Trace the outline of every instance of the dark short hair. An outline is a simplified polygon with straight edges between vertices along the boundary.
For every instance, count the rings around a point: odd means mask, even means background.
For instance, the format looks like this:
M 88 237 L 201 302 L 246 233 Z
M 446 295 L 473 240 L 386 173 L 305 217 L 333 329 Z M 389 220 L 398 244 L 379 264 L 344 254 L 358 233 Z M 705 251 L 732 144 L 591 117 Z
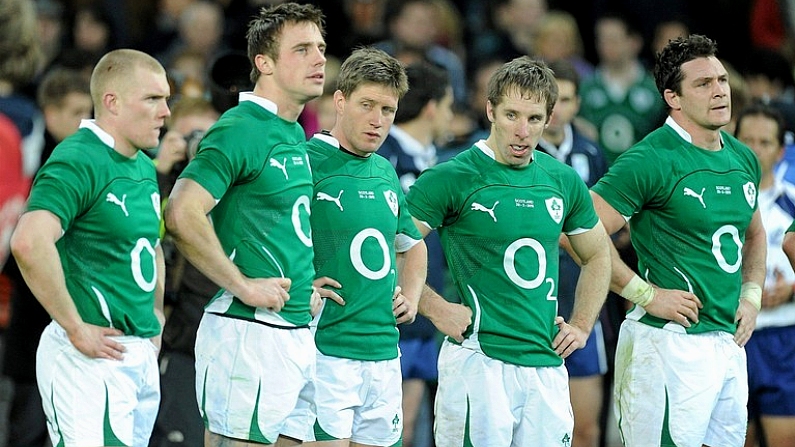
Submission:
M 611 20 L 619 22 L 623 25 L 626 35 L 636 37 L 643 37 L 640 29 L 637 25 L 637 21 L 628 15 L 618 11 L 608 11 L 599 15 L 596 21 L 597 23 L 606 20 Z
M 771 120 L 775 122 L 777 126 L 777 131 L 776 140 L 781 147 L 783 147 L 785 143 L 785 136 L 786 128 L 784 118 L 782 114 L 778 109 L 760 102 L 755 102 L 741 110 L 738 114 L 736 119 L 735 134 L 736 138 L 738 135 L 743 121 L 746 117 L 755 116 L 760 116 Z
M 559 81 L 567 81 L 572 83 L 575 87 L 575 94 L 579 94 L 580 77 L 573 64 L 566 60 L 557 60 L 549 63 L 548 67 L 553 71 L 555 79 Z
M 448 73 L 442 68 L 427 62 L 418 62 L 410 65 L 406 67 L 409 89 L 400 101 L 398 109 L 396 113 L 394 122 L 398 124 L 410 121 L 419 116 L 423 108 L 431 101 L 440 101 L 445 95 L 450 85 Z
M 69 94 L 74 93 L 84 94 L 90 97 L 90 90 L 89 79 L 82 73 L 76 70 L 65 68 L 54 68 L 45 74 L 37 90 L 37 101 L 39 108 L 43 109 L 48 106 L 53 105 L 58 106 L 62 105 L 64 100 Z
M 681 95 L 681 82 L 685 78 L 681 68 L 683 64 L 695 59 L 716 56 L 717 52 L 717 44 L 706 36 L 695 34 L 671 40 L 657 55 L 654 70 L 654 75 L 657 88 L 664 101 L 664 92 L 668 89 Z
M 256 83 L 259 76 L 259 71 L 255 64 L 255 57 L 259 54 L 267 55 L 274 60 L 278 60 L 278 50 L 281 34 L 286 22 L 294 23 L 309 22 L 316 24 L 322 35 L 325 35 L 324 26 L 324 16 L 321 10 L 312 5 L 302 5 L 290 2 L 268 7 L 261 8 L 259 14 L 249 23 L 247 33 L 248 56 L 252 67 L 251 76 L 252 83 Z

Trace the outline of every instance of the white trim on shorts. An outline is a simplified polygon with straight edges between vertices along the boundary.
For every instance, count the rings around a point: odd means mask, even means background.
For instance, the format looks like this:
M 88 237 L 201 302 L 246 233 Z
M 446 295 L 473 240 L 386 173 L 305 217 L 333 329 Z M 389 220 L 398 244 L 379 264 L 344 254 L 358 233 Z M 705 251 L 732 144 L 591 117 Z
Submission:
M 437 447 L 459 447 L 463 445 L 473 445 L 481 447 L 570 446 L 573 429 L 573 414 L 571 406 L 567 372 L 564 366 L 535 368 L 510 364 L 445 340 L 439 354 L 439 383 L 435 406 L 435 440 Z
M 37 382 L 53 446 L 61 443 L 66 446 L 107 445 L 109 441 L 117 440 L 128 446 L 147 447 L 159 407 L 160 394 L 157 349 L 149 339 L 132 336 L 115 336 L 109 337 L 123 344 L 126 349 L 121 360 L 97 359 L 87 357 L 76 349 L 69 340 L 65 330 L 54 320 L 44 330 L 37 351 Z M 109 421 L 109 428 L 105 426 L 106 417 Z
M 624 444 L 629 447 L 659 445 L 666 439 L 679 446 L 700 446 L 704 444 L 713 446 L 740 447 L 744 445 L 747 422 L 747 407 L 748 387 L 745 350 L 734 342 L 732 334 L 724 332 L 712 332 L 701 334 L 688 334 L 657 328 L 632 320 L 625 320 L 621 325 L 616 355 L 615 382 L 615 414 Z
M 327 356 L 317 351 L 317 374 L 315 399 L 317 408 L 317 423 L 323 432 L 336 439 L 350 439 L 354 442 L 365 445 L 389 447 L 398 442 L 402 436 L 403 426 L 402 399 L 402 382 L 399 358 L 380 361 L 366 361 Z
M 196 349 L 196 394 L 200 412 L 209 431 L 227 437 L 261 443 L 275 443 L 280 434 L 305 441 L 310 436 L 313 422 L 311 407 L 314 399 L 315 357 L 314 339 L 308 327 L 280 329 L 262 323 L 227 317 L 205 312 L 197 332 Z

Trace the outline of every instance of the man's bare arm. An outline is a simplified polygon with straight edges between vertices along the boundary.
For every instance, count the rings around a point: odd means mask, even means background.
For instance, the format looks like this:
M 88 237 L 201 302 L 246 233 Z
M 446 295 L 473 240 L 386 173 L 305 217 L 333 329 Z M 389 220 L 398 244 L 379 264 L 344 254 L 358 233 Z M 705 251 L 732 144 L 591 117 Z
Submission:
M 196 182 L 190 179 L 181 178 L 176 182 L 166 206 L 165 221 L 167 229 L 174 239 L 177 246 L 186 259 L 211 280 L 250 306 L 269 308 L 278 312 L 289 298 L 290 278 L 263 278 L 253 279 L 245 277 L 230 259 L 226 255 L 217 237 L 207 216 L 215 205 L 216 201 L 209 192 Z

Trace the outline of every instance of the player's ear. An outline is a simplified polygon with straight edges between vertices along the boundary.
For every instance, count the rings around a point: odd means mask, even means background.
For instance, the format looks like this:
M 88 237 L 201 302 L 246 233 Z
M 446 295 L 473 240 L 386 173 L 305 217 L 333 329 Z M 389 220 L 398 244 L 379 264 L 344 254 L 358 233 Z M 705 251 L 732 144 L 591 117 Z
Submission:
M 490 100 L 487 100 L 486 105 L 486 112 L 488 120 L 493 124 L 495 120 L 494 115 L 494 107 Z
M 254 59 L 255 65 L 260 73 L 265 75 L 269 75 L 273 74 L 273 70 L 274 62 L 271 57 L 263 54 L 257 54 Z
M 342 114 L 344 110 L 346 100 L 344 95 L 341 90 L 336 90 L 334 94 L 333 99 L 336 111 L 338 115 Z
M 679 94 L 674 91 L 670 89 L 666 89 L 664 92 L 663 97 L 666 103 L 671 109 L 676 110 L 682 109 L 681 108 Z
M 118 97 L 115 93 L 111 92 L 106 92 L 102 97 L 102 102 L 104 109 L 108 111 L 114 115 L 118 114 L 118 107 L 119 105 L 118 101 Z

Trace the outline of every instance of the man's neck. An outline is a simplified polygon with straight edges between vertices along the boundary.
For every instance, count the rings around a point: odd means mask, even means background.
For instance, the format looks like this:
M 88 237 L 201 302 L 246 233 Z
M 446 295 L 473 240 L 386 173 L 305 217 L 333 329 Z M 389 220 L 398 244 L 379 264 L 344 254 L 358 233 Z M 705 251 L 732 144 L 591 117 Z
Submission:
M 304 108 L 305 103 L 297 100 L 287 92 L 277 88 L 268 86 L 259 81 L 253 90 L 253 94 L 268 99 L 277 105 L 277 115 L 281 118 L 287 121 L 293 122 L 297 121 Z
M 722 140 L 720 134 L 720 129 L 709 129 L 695 123 L 691 120 L 687 118 L 680 111 L 672 110 L 670 116 L 683 130 L 689 134 L 691 144 L 705 150 L 714 151 L 719 151 L 722 147 Z

